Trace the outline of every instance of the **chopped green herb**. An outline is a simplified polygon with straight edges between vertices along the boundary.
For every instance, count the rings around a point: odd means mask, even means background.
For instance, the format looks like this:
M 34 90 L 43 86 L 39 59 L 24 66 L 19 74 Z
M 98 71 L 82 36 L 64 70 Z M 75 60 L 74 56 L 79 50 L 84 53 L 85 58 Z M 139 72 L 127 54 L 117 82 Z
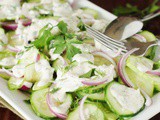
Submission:
M 90 71 L 78 77 L 83 78 L 89 78 L 95 75 L 95 73 L 94 75 L 95 69 L 91 69 Z
M 57 24 L 59 25 L 57 25 L 61 32 L 65 34 L 66 32 L 67 34 L 68 29 L 67 28 L 67 24 L 63 21 L 61 21 Z
M 31 104 L 30 101 L 30 99 L 26 100 L 23 101 L 27 104 Z

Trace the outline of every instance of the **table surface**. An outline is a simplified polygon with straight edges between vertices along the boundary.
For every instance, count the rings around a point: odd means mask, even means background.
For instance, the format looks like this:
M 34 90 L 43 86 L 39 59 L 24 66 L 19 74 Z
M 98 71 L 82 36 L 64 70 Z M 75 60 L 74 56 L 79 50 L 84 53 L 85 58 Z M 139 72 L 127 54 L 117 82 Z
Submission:
M 110 11 L 114 10 L 112 9 L 120 5 L 123 5 L 127 2 L 131 2 L 135 5 L 139 4 L 137 5 L 141 7 L 139 8 L 143 8 L 152 2 L 152 0 L 89 0 L 95 3 L 100 6 L 109 11 Z M 5 108 L 0 108 L 0 120 L 21 120 L 21 118 L 20 118 L 9 110 Z M 160 113 L 158 114 L 151 119 L 152 120 L 160 120 Z

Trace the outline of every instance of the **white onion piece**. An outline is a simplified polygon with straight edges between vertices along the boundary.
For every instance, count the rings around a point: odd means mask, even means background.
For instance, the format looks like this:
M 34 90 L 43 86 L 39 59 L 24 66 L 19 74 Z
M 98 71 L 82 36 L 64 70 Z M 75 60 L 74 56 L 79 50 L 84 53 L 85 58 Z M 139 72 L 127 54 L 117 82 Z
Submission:
M 84 114 L 84 112 L 83 112 L 85 100 L 87 99 L 88 95 L 84 96 L 80 102 L 79 114 L 80 120 L 86 120 Z
M 125 70 L 126 61 L 129 56 L 136 51 L 140 49 L 139 48 L 135 48 L 131 50 L 122 56 L 123 57 L 119 60 L 118 65 L 118 73 L 124 83 L 125 84 L 130 87 L 134 87 L 132 88 L 136 87 L 134 85 L 130 80 Z
M 47 94 L 47 100 L 46 98 L 47 104 L 52 114 L 59 118 L 64 119 L 68 118 L 67 117 L 67 115 L 55 112 L 52 108 L 52 105 L 50 100 L 51 98 L 50 97 L 50 93 Z
M 159 71 L 155 70 L 151 70 L 153 71 L 147 71 L 146 73 L 148 74 L 160 76 L 160 69 Z
M 12 72 L 11 72 L 8 70 L 4 68 L 2 68 L 1 70 L 0 68 L 0 73 L 5 73 L 12 77 L 15 77 Z
M 13 47 L 9 45 L 7 45 L 7 49 L 13 52 L 20 52 L 21 50 L 17 48 Z
M 20 89 L 21 90 L 26 91 L 30 89 L 32 87 L 33 83 L 29 82 L 27 82 L 25 81 Z
M 152 100 L 148 94 L 144 91 L 141 89 L 140 88 L 141 93 L 142 93 L 146 100 L 145 104 L 146 106 L 150 106 L 152 104 Z
M 136 34 L 132 37 L 135 39 L 136 39 L 141 42 L 147 42 L 146 38 L 143 36 L 139 34 Z
M 103 52 L 95 51 L 97 52 L 92 52 L 93 55 L 96 55 L 101 56 L 110 61 L 115 67 L 116 69 L 116 64 L 114 60 L 109 56 Z

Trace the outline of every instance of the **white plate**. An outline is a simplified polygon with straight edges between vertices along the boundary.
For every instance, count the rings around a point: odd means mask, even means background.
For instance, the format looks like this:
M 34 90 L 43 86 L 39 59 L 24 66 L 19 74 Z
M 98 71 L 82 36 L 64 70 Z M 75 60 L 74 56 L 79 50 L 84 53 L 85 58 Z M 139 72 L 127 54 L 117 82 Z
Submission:
M 26 104 L 24 101 L 24 100 L 28 99 L 28 96 L 23 93 L 19 91 L 11 91 L 9 90 L 7 85 L 7 81 L 4 80 L 0 78 L 0 96 L 5 100 L 14 108 L 26 119 L 29 120 L 44 120 L 36 116 L 36 115 L 31 108 L 31 106 Z M 160 112 L 160 93 L 156 95 L 151 99 L 153 99 L 153 103 L 150 107 L 146 107 L 145 109 L 132 119 L 133 120 L 147 120 L 154 116 L 155 115 Z M 88 1 L 83 0 L 79 0 L 77 7 L 89 7 L 94 9 L 98 11 L 99 11 L 101 17 L 106 19 L 109 23 L 117 17 L 94 4 Z

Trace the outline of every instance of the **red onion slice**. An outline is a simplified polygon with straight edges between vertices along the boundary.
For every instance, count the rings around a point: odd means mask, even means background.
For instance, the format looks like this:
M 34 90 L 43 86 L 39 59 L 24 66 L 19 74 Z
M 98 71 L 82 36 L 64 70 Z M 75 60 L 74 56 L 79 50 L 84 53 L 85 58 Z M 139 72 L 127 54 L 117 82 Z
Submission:
M 52 114 L 58 117 L 58 118 L 65 119 L 67 118 L 67 115 L 59 113 L 58 113 L 52 109 L 52 105 L 50 100 L 51 98 L 50 97 L 50 93 L 47 94 L 47 100 L 46 98 L 47 104 Z
M 115 61 L 109 56 L 103 52 L 96 51 L 98 52 L 92 52 L 93 55 L 97 55 L 103 57 L 111 62 L 115 67 L 116 68 L 117 67 Z
M 148 74 L 160 76 L 160 71 L 154 70 L 150 71 L 145 72 Z
M 39 53 L 36 58 L 36 62 L 38 62 L 40 59 L 41 57 Z
M 23 26 L 27 26 L 31 25 L 32 22 L 31 19 L 22 19 L 22 22 Z
M 2 22 L 1 25 L 5 30 L 13 30 L 13 31 L 17 29 L 17 24 L 14 22 Z
M 30 90 L 31 86 L 32 88 L 33 83 L 29 82 L 27 82 L 25 81 L 20 89 L 21 90 L 26 91 Z
M 84 96 L 80 102 L 80 106 L 79 111 L 80 120 L 86 120 L 84 114 L 84 112 L 83 112 L 85 100 L 86 100 L 88 96 L 86 96 L 88 95 Z
M 141 42 L 147 42 L 146 38 L 143 36 L 139 34 L 136 34 L 132 37 L 135 39 L 136 39 Z
M 19 52 L 22 51 L 17 48 L 13 47 L 9 45 L 7 45 L 7 49 L 13 52 Z
M 134 85 L 130 80 L 125 70 L 126 61 L 129 56 L 136 51 L 140 49 L 139 48 L 135 48 L 131 50 L 124 55 L 122 57 L 119 61 L 118 64 L 118 73 L 124 83 L 125 84 L 130 87 L 136 87 Z
M 17 29 L 18 25 L 17 23 L 13 22 L 1 22 L 1 25 L 4 29 L 9 30 L 13 30 L 13 31 Z M 23 26 L 27 26 L 31 25 L 32 21 L 29 19 L 23 19 L 22 22 Z

